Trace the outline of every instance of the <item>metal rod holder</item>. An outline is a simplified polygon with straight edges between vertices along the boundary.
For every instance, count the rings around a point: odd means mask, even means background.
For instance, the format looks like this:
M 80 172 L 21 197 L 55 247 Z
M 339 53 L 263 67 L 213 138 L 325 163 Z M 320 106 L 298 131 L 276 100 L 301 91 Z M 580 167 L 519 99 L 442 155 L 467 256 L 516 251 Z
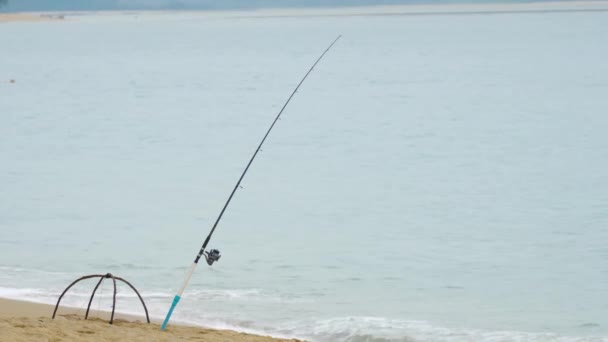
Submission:
M 87 308 L 85 315 L 85 320 L 88 319 L 90 308 L 94 297 L 97 290 L 105 278 L 106 279 L 112 279 L 113 285 L 113 302 L 110 321 L 109 320 L 109 324 L 113 324 L 116 302 L 116 295 L 117 291 L 116 282 L 117 280 L 122 282 L 126 284 L 136 293 L 142 304 L 144 308 L 146 316 L 147 323 L 150 323 L 149 315 L 148 310 L 144 301 L 140 294 L 134 286 L 126 280 L 120 277 L 116 277 L 110 273 L 104 274 L 106 275 L 97 274 L 85 276 L 78 279 L 73 282 L 63 291 L 58 300 L 53 313 L 52 319 L 54 319 L 58 310 L 61 301 L 64 296 L 68 291 L 71 288 L 77 283 L 83 280 L 94 278 L 100 278 L 92 292 Z

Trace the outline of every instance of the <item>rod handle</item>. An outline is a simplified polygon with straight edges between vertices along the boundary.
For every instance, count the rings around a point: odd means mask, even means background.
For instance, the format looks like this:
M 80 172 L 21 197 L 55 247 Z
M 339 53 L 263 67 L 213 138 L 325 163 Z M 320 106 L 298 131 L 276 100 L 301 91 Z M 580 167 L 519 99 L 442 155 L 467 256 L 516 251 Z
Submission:
M 173 312 L 175 308 L 179 302 L 181 298 L 179 295 L 175 295 L 173 302 L 162 325 L 161 328 L 161 329 L 163 332 L 166 328 Z

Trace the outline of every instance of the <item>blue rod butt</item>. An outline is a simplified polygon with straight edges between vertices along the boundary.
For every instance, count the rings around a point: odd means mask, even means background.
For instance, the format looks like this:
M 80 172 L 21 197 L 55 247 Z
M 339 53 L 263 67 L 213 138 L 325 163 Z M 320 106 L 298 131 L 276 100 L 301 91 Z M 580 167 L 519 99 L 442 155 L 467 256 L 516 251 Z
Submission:
M 171 316 L 175 308 L 179 302 L 181 298 L 179 295 L 176 295 L 173 300 L 173 302 L 161 327 L 161 330 L 165 330 L 167 326 Z

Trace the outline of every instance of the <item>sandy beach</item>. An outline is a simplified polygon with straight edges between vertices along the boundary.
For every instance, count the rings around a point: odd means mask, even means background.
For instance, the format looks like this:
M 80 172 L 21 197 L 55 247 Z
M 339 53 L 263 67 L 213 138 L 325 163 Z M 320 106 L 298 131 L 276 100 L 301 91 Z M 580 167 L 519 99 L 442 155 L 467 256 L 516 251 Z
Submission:
M 34 341 L 136 341 L 203 341 L 218 342 L 227 341 L 260 342 L 299 341 L 294 339 L 290 340 L 260 336 L 224 330 L 214 330 L 188 326 L 171 325 L 166 331 L 162 332 L 158 323 L 146 324 L 144 318 L 126 315 L 117 315 L 112 325 L 108 324 L 107 313 L 96 312 L 91 314 L 92 319 L 84 320 L 82 310 L 61 307 L 55 320 L 51 319 L 54 307 L 50 305 L 21 301 L 0 298 L 0 340 L 5 341 L 25 342 Z
M 64 16 L 60 14 L 51 14 L 29 13 L 0 13 L 0 23 L 5 22 L 24 22 L 47 21 L 59 21 L 64 19 Z

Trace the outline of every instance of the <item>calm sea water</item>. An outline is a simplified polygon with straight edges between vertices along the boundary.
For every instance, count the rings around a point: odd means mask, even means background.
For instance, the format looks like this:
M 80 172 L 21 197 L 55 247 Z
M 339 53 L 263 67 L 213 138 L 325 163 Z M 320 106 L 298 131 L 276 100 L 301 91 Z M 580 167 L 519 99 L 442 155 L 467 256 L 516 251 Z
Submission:
M 533 14 L 317 18 L 220 18 L 188 14 L 154 15 L 74 16 L 63 22 L 16 23 L 0 24 L 0 295 L 52 303 L 72 280 L 84 274 L 112 272 L 129 280 L 141 290 L 153 316 L 163 318 L 185 272 L 260 138 L 293 88 L 319 54 L 339 33 L 345 35 L 316 69 L 293 100 L 249 172 L 209 246 L 222 250 L 223 258 L 211 268 L 201 264 L 174 316 L 175 321 L 322 341 L 608 341 L 608 13 L 555 13 Z M 117 311 L 143 312 L 128 288 L 120 287 Z M 74 288 L 66 303 L 83 308 L 94 282 Z M 109 309 L 111 287 L 107 283 L 93 308 Z

